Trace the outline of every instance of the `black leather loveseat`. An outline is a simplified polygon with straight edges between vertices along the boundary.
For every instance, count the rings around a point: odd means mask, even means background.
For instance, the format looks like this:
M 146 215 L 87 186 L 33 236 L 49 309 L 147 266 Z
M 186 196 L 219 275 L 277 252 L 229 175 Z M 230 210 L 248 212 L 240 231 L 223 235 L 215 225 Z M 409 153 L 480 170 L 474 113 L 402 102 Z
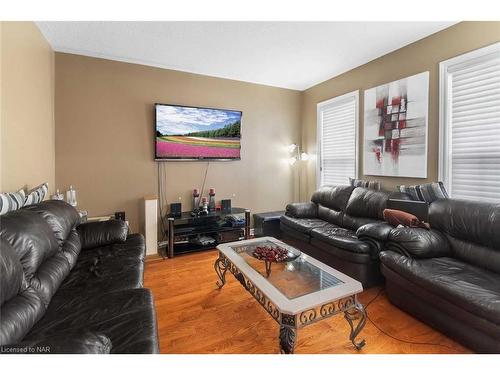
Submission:
M 382 248 L 382 244 L 377 238 L 384 238 L 393 227 L 383 222 L 383 211 L 386 207 L 389 193 L 360 187 L 344 186 L 323 186 L 312 195 L 310 203 L 294 203 L 287 205 L 285 215 L 280 218 L 280 226 L 285 240 L 318 259 L 361 282 L 365 288 L 379 283 L 383 280 L 380 272 L 378 255 Z
M 429 219 L 431 230 L 416 228 L 396 228 L 389 232 L 386 250 L 380 253 L 382 271 L 386 279 L 386 291 L 391 302 L 472 349 L 479 352 L 500 353 L 500 203 L 492 204 L 453 199 L 441 199 L 429 204 Z
M 0 348 L 3 353 L 158 353 L 157 327 L 153 297 L 150 291 L 142 288 L 145 248 L 142 235 L 127 235 L 127 225 L 121 221 L 86 223 L 79 225 L 79 215 L 73 207 L 61 201 L 47 201 L 11 212 L 0 217 Z

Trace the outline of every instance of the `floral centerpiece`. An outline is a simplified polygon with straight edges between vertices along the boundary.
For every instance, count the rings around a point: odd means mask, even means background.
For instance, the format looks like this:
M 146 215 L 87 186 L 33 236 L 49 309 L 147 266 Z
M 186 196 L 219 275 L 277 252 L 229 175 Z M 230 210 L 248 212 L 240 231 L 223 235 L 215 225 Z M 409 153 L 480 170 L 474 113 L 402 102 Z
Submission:
M 295 254 L 291 254 L 289 250 L 279 246 L 256 246 L 251 255 L 256 258 L 265 262 L 266 272 L 267 277 L 269 277 L 271 270 L 271 265 L 273 262 L 276 263 L 292 260 L 296 258 Z

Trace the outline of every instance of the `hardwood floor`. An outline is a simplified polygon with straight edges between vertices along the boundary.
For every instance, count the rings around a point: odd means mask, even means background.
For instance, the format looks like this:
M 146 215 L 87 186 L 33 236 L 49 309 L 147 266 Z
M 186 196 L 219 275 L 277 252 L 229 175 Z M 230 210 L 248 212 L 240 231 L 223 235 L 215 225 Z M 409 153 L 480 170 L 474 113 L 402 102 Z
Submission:
M 145 286 L 153 291 L 156 307 L 160 340 L 161 353 L 278 353 L 278 325 L 249 293 L 228 273 L 226 286 L 219 291 L 215 285 L 217 278 L 213 266 L 218 253 L 214 250 L 205 252 L 181 256 L 166 260 L 159 258 L 149 258 L 146 263 L 145 278 Z M 372 321 L 389 334 L 403 340 L 416 342 L 435 343 L 443 345 L 419 345 L 400 342 L 380 332 L 369 320 L 359 337 L 366 339 L 366 345 L 359 353 L 469 353 L 469 350 L 391 305 L 383 291 L 367 309 L 368 315 Z M 296 353 L 337 353 L 354 354 L 358 352 L 349 341 L 349 327 L 343 316 L 337 315 L 299 330 Z M 376 296 L 381 288 L 372 288 L 360 294 L 360 301 L 365 304 Z

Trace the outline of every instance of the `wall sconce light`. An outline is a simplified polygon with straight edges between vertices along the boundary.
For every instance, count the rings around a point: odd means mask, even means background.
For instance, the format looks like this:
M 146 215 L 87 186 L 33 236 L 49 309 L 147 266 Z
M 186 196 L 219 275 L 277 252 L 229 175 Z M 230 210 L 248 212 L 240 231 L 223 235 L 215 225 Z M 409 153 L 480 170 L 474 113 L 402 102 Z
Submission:
M 309 156 L 307 153 L 303 152 L 300 151 L 300 146 L 299 146 L 295 144 L 290 144 L 287 148 L 290 154 L 292 154 L 292 155 L 289 159 L 289 163 L 290 165 L 294 165 L 298 160 L 305 161 L 309 160 Z
M 297 148 L 298 146 L 295 144 L 290 144 L 287 148 L 290 154 L 294 152 Z

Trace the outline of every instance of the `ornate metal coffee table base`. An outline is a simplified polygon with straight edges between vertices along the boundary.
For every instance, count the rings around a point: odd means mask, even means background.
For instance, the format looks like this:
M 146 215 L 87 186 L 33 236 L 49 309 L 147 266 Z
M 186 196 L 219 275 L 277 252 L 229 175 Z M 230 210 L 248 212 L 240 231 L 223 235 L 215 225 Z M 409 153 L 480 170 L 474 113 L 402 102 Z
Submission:
M 364 339 L 359 342 L 356 342 L 356 338 L 361 331 L 364 327 L 366 323 L 366 313 L 363 305 L 356 301 L 354 305 L 350 308 L 348 310 L 344 311 L 344 315 L 351 328 L 350 339 L 355 348 L 359 350 L 363 348 L 366 343 Z M 354 321 L 359 320 L 359 321 L 355 326 Z
M 225 285 L 226 281 L 225 276 L 227 269 L 227 264 L 223 258 L 220 257 L 215 261 L 214 268 L 220 280 L 216 282 L 217 287 L 220 289 Z
M 290 326 L 281 324 L 280 327 L 279 336 L 280 354 L 293 354 L 295 349 L 296 342 L 297 336 L 297 331 L 295 327 Z
M 275 321 L 280 324 L 279 337 L 280 353 L 285 354 L 293 354 L 294 352 L 297 339 L 297 330 L 300 328 L 340 313 L 343 313 L 351 329 L 349 339 L 357 350 L 362 349 L 366 344 L 365 340 L 357 341 L 357 337 L 366 324 L 366 313 L 363 306 L 357 299 L 357 295 L 352 295 L 305 310 L 293 315 L 281 312 L 271 300 L 255 286 L 249 278 L 245 277 L 233 263 L 223 254 L 219 251 L 219 258 L 215 261 L 214 268 L 220 280 L 215 283 L 220 290 L 226 284 L 225 274 L 229 270 L 248 292 L 262 305 Z

